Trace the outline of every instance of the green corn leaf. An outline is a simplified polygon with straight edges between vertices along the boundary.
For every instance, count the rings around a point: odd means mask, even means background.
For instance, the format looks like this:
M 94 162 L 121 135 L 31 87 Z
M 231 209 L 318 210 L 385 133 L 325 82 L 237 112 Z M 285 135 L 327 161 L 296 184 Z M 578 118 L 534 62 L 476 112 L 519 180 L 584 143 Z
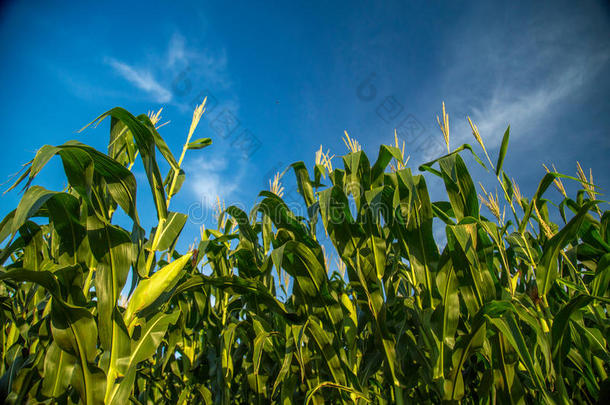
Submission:
M 159 237 L 159 240 L 157 246 L 158 251 L 164 251 L 173 248 L 187 220 L 187 215 L 181 213 L 173 212 L 169 212 L 167 220 Z
M 123 122 L 129 129 L 133 136 L 144 165 L 144 167 L 153 196 L 157 211 L 158 219 L 165 219 L 167 216 L 167 211 L 165 193 L 162 184 L 161 176 L 155 156 L 155 139 L 152 130 L 127 111 L 119 107 L 115 107 L 98 117 L 93 121 L 82 129 L 81 131 L 90 125 L 100 122 L 109 116 L 117 119 Z
M 330 382 L 322 382 L 308 392 L 306 397 L 305 404 L 309 404 L 312 400 L 317 392 L 323 388 L 331 388 L 347 392 L 352 395 L 352 401 L 356 398 L 364 400 L 368 404 L 370 401 L 364 394 L 352 388 L 344 386 L 343 385 Z
M 308 328 L 308 331 L 319 347 L 327 366 L 329 369 L 336 383 L 344 386 L 347 385 L 347 378 L 338 354 L 336 352 L 333 346 L 332 337 L 325 331 L 322 328 L 316 320 L 311 319 L 307 324 Z
M 170 169 L 167 174 L 164 180 L 163 184 L 165 187 L 166 192 L 169 197 L 172 197 L 178 193 L 182 187 L 183 184 L 186 177 L 185 171 L 181 169 L 178 171 L 178 175 L 175 182 L 173 190 L 170 196 L 170 190 L 176 172 L 175 169 Z
M 131 348 L 127 362 L 127 369 L 135 368 L 141 362 L 153 356 L 163 339 L 169 326 L 176 323 L 180 315 L 180 311 L 175 311 L 168 314 L 164 313 L 158 313 L 150 319 L 146 321 L 145 326 L 143 327 L 138 339 L 131 341 Z
M 113 315 L 118 299 L 127 279 L 129 269 L 134 258 L 134 248 L 129 234 L 120 228 L 115 226 L 104 224 L 94 216 L 89 216 L 87 220 L 87 233 L 93 255 L 97 262 L 95 281 L 97 300 L 97 305 L 99 313 L 98 317 L 100 325 L 100 341 L 103 348 L 107 350 L 111 350 L 114 340 L 116 326 L 113 322 Z
M 607 292 L 610 287 L 610 252 L 602 256 L 597 265 L 596 273 L 594 278 L 592 282 L 591 294 L 595 296 L 605 296 Z
M 196 150 L 204 148 L 212 144 L 212 140 L 209 138 L 201 138 L 191 142 L 187 145 L 188 149 L 194 149 Z
M 444 389 L 445 393 L 445 399 L 452 400 L 459 400 L 463 397 L 465 388 L 464 385 L 462 371 L 464 365 L 473 352 L 477 350 L 483 345 L 486 331 L 485 324 L 479 322 L 473 326 L 472 331 L 467 335 L 462 336 L 457 342 L 452 357 L 452 367 L 449 378 L 446 380 Z
M 453 264 L 446 254 L 441 260 L 443 264 L 438 266 L 440 269 L 436 277 L 436 284 L 442 295 L 442 302 L 440 307 L 438 307 L 439 313 L 442 309 L 443 316 L 440 331 L 438 334 L 439 342 L 439 354 L 437 364 L 435 365 L 434 378 L 444 377 L 445 361 L 445 347 L 452 348 L 455 344 L 455 335 L 458 325 L 460 316 L 458 290 L 458 281 L 453 270 Z
M 505 159 L 508 147 L 509 138 L 510 130 L 510 125 L 509 125 L 506 130 L 503 136 L 500 150 L 496 165 L 496 175 L 499 176 L 502 171 L 503 164 Z
M 373 186 L 379 186 L 383 179 L 383 175 L 385 170 L 392 159 L 394 159 L 402 161 L 402 155 L 401 151 L 397 148 L 393 146 L 381 145 L 379 150 L 378 157 L 375 163 L 371 168 L 371 182 Z
M 63 350 L 53 341 L 47 349 L 44 361 L 44 376 L 41 389 L 42 394 L 50 398 L 57 398 L 64 394 L 70 383 L 75 366 L 76 361 L 75 357 Z
M 12 223 L 15 215 L 16 209 L 8 213 L 3 219 L 0 223 L 0 243 L 5 241 L 4 240 L 12 234 Z
M 441 159 L 439 163 L 446 190 L 454 213 L 458 221 L 467 216 L 478 218 L 479 212 L 479 207 L 477 195 L 472 179 L 461 157 L 457 154 L 453 154 Z
M 67 193 L 57 193 L 45 202 L 50 222 L 53 224 L 54 229 L 57 234 L 59 239 L 58 254 L 58 261 L 62 264 L 77 264 L 79 258 L 77 253 L 84 244 L 86 235 L 86 229 L 80 221 L 80 213 L 81 207 L 77 198 Z
M 536 282 L 538 286 L 538 291 L 541 296 L 546 296 L 550 290 L 557 276 L 557 259 L 560 249 L 563 249 L 568 242 L 575 237 L 589 210 L 595 205 L 596 201 L 591 201 L 584 205 L 581 209 L 562 230 L 552 237 L 545 245 L 543 254 L 536 266 Z
M 482 167 L 487 168 L 483 162 L 474 151 L 471 145 L 467 144 L 464 144 L 449 153 L 429 162 L 420 165 L 418 169 L 421 171 L 427 171 L 434 174 L 439 177 L 442 177 L 442 174 L 438 171 L 432 168 L 433 164 L 450 156 L 459 154 L 462 150 L 468 150 L 472 155 L 476 162 L 482 166 Z
M 12 222 L 11 233 L 15 234 L 20 227 L 24 224 L 26 220 L 35 215 L 38 211 L 46 202 L 57 193 L 50 191 L 38 186 L 33 186 L 26 191 L 23 196 L 15 212 L 14 217 Z
M 75 385 L 85 404 L 103 404 L 105 381 L 105 374 L 95 366 L 97 335 L 97 326 L 91 313 L 83 308 L 69 308 L 54 301 L 51 319 L 51 325 L 54 340 L 61 349 L 76 357 L 78 361 L 73 372 L 71 384 Z
M 138 120 L 146 126 L 152 135 L 154 143 L 173 170 L 178 170 L 178 163 L 173 155 L 171 151 L 150 120 L 149 116 L 142 114 L 137 117 Z
M 315 201 L 312 184 L 306 167 L 303 162 L 298 162 L 291 165 L 294 171 L 297 183 L 297 187 L 298 191 L 302 196 L 305 202 L 307 207 L 309 207 L 313 205 Z

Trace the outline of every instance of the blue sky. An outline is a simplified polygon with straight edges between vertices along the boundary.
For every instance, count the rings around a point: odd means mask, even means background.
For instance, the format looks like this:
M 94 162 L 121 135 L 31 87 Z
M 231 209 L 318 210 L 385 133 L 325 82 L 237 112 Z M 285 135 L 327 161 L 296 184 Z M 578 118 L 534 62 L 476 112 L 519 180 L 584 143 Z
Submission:
M 123 106 L 136 114 L 164 107 L 163 118 L 172 122 L 160 131 L 177 155 L 185 139 L 194 102 L 207 94 L 213 102 L 195 137 L 212 137 L 214 146 L 186 155 L 187 182 L 171 208 L 192 214 L 187 237 L 194 238 L 199 221 L 209 216 L 217 194 L 229 204 L 238 203 L 250 207 L 273 173 L 300 159 L 310 166 L 320 145 L 339 156 L 347 152 L 341 138 L 344 130 L 359 141 L 374 161 L 380 143 L 392 143 L 394 127 L 405 137 L 413 168 L 432 155 L 442 136 L 435 121 L 444 100 L 450 117 L 452 144 L 474 143 L 465 117 L 469 115 L 477 124 L 493 159 L 506 126 L 511 124 L 511 141 L 505 169 L 516 179 L 525 195 L 531 196 L 544 172 L 542 164 L 555 164 L 559 171 L 574 176 L 578 159 L 606 192 L 610 187 L 610 99 L 610 10 L 604 2 L 570 2 L 518 3 L 405 1 L 336 3 L 304 2 L 290 5 L 256 6 L 249 2 L 88 2 L 52 4 L 40 1 L 5 2 L 0 11 L 1 63 L 0 129 L 5 147 L 0 164 L 0 178 L 5 179 L 31 158 L 41 144 L 60 144 L 73 138 L 105 150 L 108 135 L 107 124 L 80 134 L 75 131 L 113 106 Z M 65 183 L 59 162 L 53 162 L 42 174 L 38 183 L 57 190 Z M 153 209 L 142 168 L 134 167 L 140 184 L 138 199 L 140 215 Z M 18 204 L 20 194 L 12 192 L 1 197 L 0 212 L 2 217 Z M 238 124 L 229 136 L 219 129 L 228 117 Z M 488 184 L 490 177 L 475 169 L 474 178 Z M 284 178 L 289 196 L 294 184 L 290 173 Z

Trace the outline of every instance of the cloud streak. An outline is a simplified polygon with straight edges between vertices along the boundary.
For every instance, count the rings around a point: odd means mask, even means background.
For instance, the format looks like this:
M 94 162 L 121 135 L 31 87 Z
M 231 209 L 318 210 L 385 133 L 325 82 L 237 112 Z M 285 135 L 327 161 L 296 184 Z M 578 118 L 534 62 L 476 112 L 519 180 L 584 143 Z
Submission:
M 216 208 L 217 197 L 224 201 L 230 202 L 234 197 L 240 186 L 241 181 L 245 173 L 245 169 L 242 164 L 239 170 L 233 170 L 236 168 L 230 166 L 225 158 L 226 154 L 220 153 L 216 153 L 210 158 L 196 158 L 189 162 L 187 168 L 189 173 L 192 178 L 191 185 L 192 190 L 204 207 L 211 209 Z
M 143 65 L 137 66 L 113 57 L 106 57 L 104 61 L 117 74 L 134 86 L 151 96 L 159 103 L 170 103 L 179 107 L 183 110 L 191 109 L 190 100 L 200 90 L 207 88 L 215 93 L 226 92 L 231 89 L 231 81 L 227 72 L 227 58 L 224 49 L 213 51 L 203 48 L 188 46 L 184 36 L 177 32 L 169 39 L 166 50 L 156 55 L 148 55 L 148 62 Z M 238 103 L 230 97 L 223 97 L 234 106 Z
M 154 97 L 155 101 L 161 103 L 166 103 L 172 101 L 172 93 L 158 82 L 150 71 L 143 69 L 138 69 L 125 63 L 112 58 L 107 58 L 106 63 L 110 66 L 122 77 L 136 87 L 146 92 L 150 95 Z
M 459 27 L 476 27 L 456 35 L 457 40 L 450 42 L 448 70 L 444 78 L 443 87 L 449 90 L 448 107 L 471 106 L 465 111 L 454 112 L 455 141 L 454 145 L 471 139 L 470 129 L 464 119 L 467 114 L 476 122 L 488 148 L 497 147 L 506 128 L 510 123 L 516 137 L 530 133 L 544 125 L 551 125 L 558 114 L 563 114 L 562 103 L 577 98 L 584 88 L 594 82 L 597 75 L 608 62 L 610 54 L 609 49 L 597 47 L 594 33 L 588 30 L 587 20 L 575 18 L 567 20 L 542 13 L 533 17 L 528 21 L 494 27 L 472 24 L 478 19 L 475 14 L 468 17 L 470 24 L 458 24 Z M 569 41 L 571 37 L 579 38 L 579 42 Z

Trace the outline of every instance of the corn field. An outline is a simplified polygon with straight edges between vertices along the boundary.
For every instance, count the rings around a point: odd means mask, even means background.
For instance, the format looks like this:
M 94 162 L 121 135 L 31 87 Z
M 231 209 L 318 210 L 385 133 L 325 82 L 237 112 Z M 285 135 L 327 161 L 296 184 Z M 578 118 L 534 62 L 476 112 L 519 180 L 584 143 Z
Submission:
M 579 165 L 576 177 L 547 170 L 532 197 L 522 195 L 516 182 L 502 169 L 510 138 L 507 128 L 496 159 L 491 159 L 475 124 L 470 122 L 476 143 L 450 148 L 449 119 L 444 110 L 438 121 L 448 153 L 415 169 L 408 168 L 403 144 L 381 145 L 374 163 L 346 132 L 347 155 L 334 158 L 320 148 L 311 172 L 303 162 L 293 163 L 285 175 L 294 175 L 306 211 L 296 214 L 282 199 L 281 175 L 276 176 L 269 191 L 261 191 L 251 211 L 219 205 L 216 229 L 201 229 L 201 240 L 188 251 L 179 251 L 187 215 L 169 210 L 172 199 L 180 190 L 187 173 L 181 168 L 186 153 L 210 153 L 210 138 L 192 139 L 206 104 L 196 108 L 185 145 L 177 159 L 158 131 L 159 114 L 135 115 L 116 107 L 97 118 L 92 124 L 110 119 L 110 136 L 106 154 L 78 141 L 40 148 L 10 189 L 22 188 L 21 202 L 0 223 L 0 396 L 6 403 L 85 404 L 233 403 L 378 404 L 441 403 L 489 404 L 528 403 L 598 403 L 609 397 L 610 214 L 591 178 Z M 38 174 L 55 157 L 60 157 L 68 187 L 54 192 L 34 183 Z M 152 193 L 157 225 L 148 231 L 139 224 L 143 214 L 136 207 L 136 193 Z M 477 188 L 463 158 L 488 169 L 500 193 Z M 444 200 L 432 202 L 425 179 L 435 178 L 444 185 Z M 139 159 L 149 184 L 137 184 L 131 168 Z M 569 182 L 580 190 L 571 198 L 563 185 Z M 158 161 L 170 167 L 163 176 Z M 113 217 L 123 210 L 121 222 Z

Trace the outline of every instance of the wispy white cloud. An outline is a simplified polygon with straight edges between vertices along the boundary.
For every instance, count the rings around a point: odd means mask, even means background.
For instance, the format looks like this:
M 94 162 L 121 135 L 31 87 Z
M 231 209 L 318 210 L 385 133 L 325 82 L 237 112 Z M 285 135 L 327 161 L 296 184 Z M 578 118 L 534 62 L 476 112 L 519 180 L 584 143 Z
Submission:
M 577 98 L 585 87 L 593 83 L 597 75 L 610 59 L 610 50 L 598 47 L 591 33 L 587 31 L 587 21 L 582 18 L 564 19 L 542 14 L 525 21 L 517 21 L 513 24 L 480 25 L 475 22 L 480 20 L 475 14 L 469 17 L 470 22 L 464 21 L 446 53 L 448 57 L 446 74 L 442 81 L 443 91 L 448 93 L 447 102 L 449 110 L 461 106 L 466 110 L 453 111 L 455 131 L 452 137 L 457 144 L 471 139 L 470 129 L 465 120 L 465 115 L 469 115 L 477 124 L 488 147 L 498 146 L 506 128 L 510 123 L 516 138 L 551 124 L 560 114 L 564 114 L 563 103 Z M 568 38 L 578 38 L 577 42 Z
M 237 167 L 229 165 L 224 153 L 215 153 L 212 157 L 202 158 L 197 158 L 190 161 L 187 168 L 190 178 L 189 183 L 193 192 L 204 206 L 209 209 L 216 207 L 217 201 L 217 196 L 221 200 L 231 204 L 235 198 L 245 172 L 243 164 Z
M 553 107 L 573 94 L 584 84 L 591 79 L 591 71 L 585 67 L 581 69 L 567 69 L 558 73 L 552 77 L 547 78 L 537 85 L 530 88 L 520 89 L 504 85 L 496 88 L 490 97 L 485 99 L 485 105 L 481 107 L 475 107 L 472 111 L 472 117 L 477 124 L 481 133 L 486 135 L 486 142 L 490 148 L 498 146 L 505 129 L 512 122 L 520 128 L 534 129 L 553 119 L 554 113 Z M 468 128 L 462 122 L 461 138 L 470 137 Z
M 230 91 L 232 83 L 228 75 L 226 51 L 222 48 L 213 50 L 193 44 L 189 44 L 182 34 L 175 32 L 168 41 L 165 51 L 157 54 L 149 54 L 144 57 L 145 62 L 139 62 L 137 66 L 128 61 L 120 60 L 114 57 L 107 57 L 103 60 L 115 72 L 135 87 L 152 96 L 155 102 L 172 104 L 184 111 L 191 109 L 192 98 L 203 90 L 212 91 L 217 99 L 221 92 L 223 97 L 222 104 L 229 103 L 234 110 L 238 104 Z
M 186 47 L 185 38 L 181 35 L 177 33 L 174 33 L 171 38 L 168 47 L 168 52 L 167 63 L 170 68 L 175 66 L 179 63 L 185 61 L 187 57 L 186 54 Z
M 136 87 L 144 91 L 153 96 L 156 102 L 162 103 L 166 103 L 172 100 L 172 93 L 158 82 L 150 71 L 143 69 L 139 69 L 117 60 L 113 58 L 107 58 L 106 63 L 112 67 L 117 73 Z

